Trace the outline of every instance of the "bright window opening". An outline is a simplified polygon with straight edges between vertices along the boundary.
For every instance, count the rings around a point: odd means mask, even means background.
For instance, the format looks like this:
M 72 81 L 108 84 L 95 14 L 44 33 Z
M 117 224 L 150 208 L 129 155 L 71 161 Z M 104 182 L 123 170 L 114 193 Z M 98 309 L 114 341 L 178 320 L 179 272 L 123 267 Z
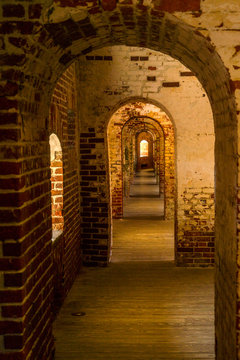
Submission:
M 148 141 L 144 140 L 143 139 L 140 143 L 140 157 L 147 157 L 148 155 L 148 145 L 149 147 Z
M 52 216 L 52 240 L 54 240 L 62 233 L 64 224 L 63 213 L 63 171 L 62 152 L 62 148 L 60 142 L 58 138 L 55 134 L 51 134 L 49 139 L 50 147 L 50 157 L 51 179 L 51 194 Z

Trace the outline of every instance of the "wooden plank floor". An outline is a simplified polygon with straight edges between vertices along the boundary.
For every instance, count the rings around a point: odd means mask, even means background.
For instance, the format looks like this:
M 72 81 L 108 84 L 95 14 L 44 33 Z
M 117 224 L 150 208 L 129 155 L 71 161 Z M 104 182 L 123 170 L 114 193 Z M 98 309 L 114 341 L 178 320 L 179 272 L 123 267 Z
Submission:
M 56 360 L 197 360 L 214 359 L 213 278 L 213 270 L 205 269 L 175 268 L 173 261 L 173 223 L 160 220 L 156 215 L 156 208 L 153 212 L 153 219 L 143 219 L 132 218 L 114 221 L 113 231 L 114 235 L 112 263 L 106 268 L 84 268 L 74 284 L 54 325 L 54 333 L 56 340 Z M 72 313 L 84 313 L 83 316 L 73 316 Z M 126 203 L 126 207 L 132 208 L 132 204 Z M 149 202 L 146 209 L 149 217 Z M 145 198 L 146 203 L 151 199 Z

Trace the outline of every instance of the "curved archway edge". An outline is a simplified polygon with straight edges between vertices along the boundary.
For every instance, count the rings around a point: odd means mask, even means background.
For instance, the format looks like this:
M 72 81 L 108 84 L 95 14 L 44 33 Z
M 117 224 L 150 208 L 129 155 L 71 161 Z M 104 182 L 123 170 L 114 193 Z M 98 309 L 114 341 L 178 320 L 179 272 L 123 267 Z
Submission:
M 124 154 L 116 150 L 121 148 L 121 143 L 124 137 L 123 134 L 126 127 L 130 126 L 128 133 L 131 139 L 130 133 L 132 129 L 133 125 L 137 127 L 141 126 L 138 122 L 145 124 L 152 123 L 152 126 L 156 127 L 161 139 L 160 143 L 157 145 L 158 149 L 158 155 L 156 161 L 157 170 L 156 174 L 159 174 L 161 181 L 159 184 L 161 189 L 160 192 L 164 194 L 164 219 L 173 219 L 175 213 L 174 209 L 175 205 L 176 187 L 175 159 L 175 139 L 173 125 L 169 117 L 155 101 L 138 98 L 129 98 L 119 103 L 120 107 L 114 107 L 116 110 L 111 116 L 107 126 L 108 149 L 110 170 L 111 185 L 112 213 L 114 218 L 122 217 L 123 213 L 123 192 L 127 198 L 131 181 L 134 174 L 133 163 L 128 177 L 123 170 L 122 164 L 124 160 Z M 119 189 L 123 188 L 122 177 L 123 173 L 125 177 L 124 185 L 128 184 L 124 192 Z M 136 146 L 132 144 L 133 148 Z
M 4 161 L 1 167 L 3 176 L 19 175 L 19 164 L 28 161 L 31 156 L 26 151 L 22 157 L 17 150 L 19 143 L 24 143 L 25 148 L 31 146 L 32 141 L 41 141 L 42 153 L 38 154 L 39 158 L 48 156 L 47 116 L 51 93 L 59 76 L 78 56 L 87 54 L 93 49 L 105 46 L 122 44 L 148 48 L 163 52 L 177 59 L 194 72 L 208 94 L 214 116 L 216 141 L 215 150 L 216 194 L 216 319 L 217 359 L 237 359 L 236 350 L 237 338 L 236 322 L 237 294 L 236 276 L 237 270 L 237 228 L 236 224 L 237 198 L 236 194 L 237 174 L 237 128 L 235 100 L 231 90 L 229 74 L 222 61 L 210 42 L 192 27 L 184 23 L 169 13 L 131 5 L 118 4 L 114 11 L 98 7 L 76 11 L 72 16 L 65 15 L 63 22 L 55 22 L 49 11 L 47 21 L 32 21 L 28 24 L 16 22 L 15 29 L 25 36 L 25 40 L 19 48 L 17 55 L 8 54 L 2 61 L 2 79 L 15 81 L 16 85 L 12 90 L 6 89 L 3 112 L 4 119 L 10 130 L 5 131 L 2 139 L 3 143 Z M 17 224 L 14 213 L 8 221 L 12 222 L 13 227 L 7 227 L 1 237 L 8 239 L 10 235 L 21 239 L 23 231 L 32 232 L 31 228 L 24 231 L 22 221 L 26 215 L 21 208 Z M 15 192 L 15 198 L 9 198 L 9 207 L 23 206 L 19 191 L 22 179 L 18 176 L 18 187 L 15 181 L 9 183 L 11 192 Z M 96 201 L 107 210 L 106 194 L 102 194 L 101 189 Z M 10 154 L 4 150 L 5 143 L 15 149 L 17 155 L 13 160 Z M 43 353 L 50 359 L 52 342 Z M 4 164 L 9 159 L 11 163 L 11 168 L 8 173 Z M 34 194 L 29 192 L 28 202 L 34 203 Z M 30 294 L 21 294 L 18 302 L 22 302 Z M 14 109 L 14 115 L 6 116 L 6 112 L 9 108 Z M 17 255 L 23 256 L 25 250 L 23 246 Z M 28 344 L 24 342 L 22 351 L 26 353 Z M 104 133 L 99 133 L 98 138 L 104 140 Z M 227 338 L 225 329 L 229 329 Z M 47 232 L 49 224 L 45 224 Z M 50 192 L 47 187 L 44 192 Z M 97 197 L 92 193 L 92 199 Z M 16 198 L 20 201 L 16 204 Z

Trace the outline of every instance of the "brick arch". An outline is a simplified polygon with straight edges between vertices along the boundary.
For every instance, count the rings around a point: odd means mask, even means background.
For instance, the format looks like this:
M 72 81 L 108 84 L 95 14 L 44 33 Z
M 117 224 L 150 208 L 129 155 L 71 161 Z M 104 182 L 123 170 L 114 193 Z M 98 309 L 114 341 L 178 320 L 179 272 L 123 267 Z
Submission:
M 129 171 L 124 171 L 123 167 L 123 178 L 124 196 L 127 197 L 129 196 L 130 187 L 134 176 L 136 171 L 138 170 L 137 163 L 139 153 L 138 149 L 137 138 L 141 132 L 147 132 L 151 135 L 152 141 L 152 152 L 153 160 L 155 167 L 155 174 L 158 179 L 159 183 L 159 194 L 162 187 L 164 187 L 164 179 L 163 175 L 160 180 L 160 161 L 163 170 L 164 168 L 164 135 L 161 127 L 157 128 L 158 123 L 156 123 L 156 128 L 153 120 L 151 124 L 149 119 L 136 117 L 128 120 L 124 125 L 122 131 L 122 145 L 124 149 L 124 143 L 130 142 L 132 157 L 129 162 Z M 125 159 L 124 152 L 123 150 L 123 158 L 122 162 L 124 163 Z M 161 152 L 160 149 L 160 142 L 161 144 Z M 148 122 L 143 120 L 149 120 Z
M 77 56 L 85 54 L 97 47 L 122 44 L 139 46 L 163 52 L 177 59 L 193 71 L 207 92 L 212 108 L 215 124 L 216 144 L 215 148 L 216 172 L 216 235 L 217 239 L 216 260 L 216 324 L 218 359 L 236 359 L 236 282 L 236 254 L 237 248 L 236 227 L 237 127 L 236 120 L 235 101 L 231 92 L 229 75 L 218 54 L 207 40 L 193 28 L 175 17 L 156 8 L 120 4 L 112 9 L 95 6 L 84 9 L 85 13 L 81 17 L 81 9 L 71 17 L 64 10 L 63 0 L 61 12 L 64 20 L 58 22 L 53 12 L 47 9 L 48 16 L 38 20 L 41 16 L 41 6 L 30 11 L 30 22 L 13 22 L 10 14 L 11 31 L 25 35 L 23 41 L 18 37 L 13 40 L 18 54 L 10 54 L 2 60 L 2 79 L 12 83 L 3 90 L 6 97 L 2 101 L 4 111 L 11 108 L 12 112 L 3 119 L 10 125 L 10 131 L 4 129 L 3 140 L 15 141 L 10 154 L 6 151 L 4 159 L 5 163 L 10 157 L 11 165 L 10 171 L 8 162 L 2 166 L 3 175 L 19 175 L 19 161 L 28 160 L 26 151 L 24 160 L 14 144 L 21 142 L 41 141 L 46 144 L 39 158 L 38 166 L 46 166 L 40 158 L 47 153 L 48 136 L 46 129 L 50 95 L 59 76 Z M 51 333 L 51 325 L 48 321 L 34 349 L 35 359 L 40 359 L 42 354 L 49 360 L 53 344 Z M 9 185 L 16 195 L 8 198 L 8 206 L 21 209 L 24 199 L 30 202 L 34 200 L 34 194 L 29 191 L 19 194 L 19 189 L 23 189 L 22 179 L 13 178 Z M 21 213 L 16 223 L 15 213 L 7 216 L 13 226 L 6 226 L 1 239 L 15 239 L 22 236 L 23 231 L 32 231 L 24 228 L 21 222 L 27 217 L 26 213 Z M 15 358 L 19 358 L 20 352 L 27 357 L 34 344 L 27 343 L 26 334 L 15 337 L 18 344 Z M 32 223 L 43 220 L 44 215 L 38 211 L 32 215 Z M 17 293 L 17 301 L 21 304 L 26 301 L 28 294 Z M 4 243 L 3 255 L 12 254 L 11 245 Z M 46 349 L 41 348 L 42 338 L 50 338 Z M 16 252 L 20 258 L 25 252 L 20 245 Z M 40 329 L 44 325 L 39 321 L 35 328 Z M 49 193 L 49 187 L 43 187 L 42 192 Z M 73 2 L 69 0 L 65 2 L 73 8 Z M 29 235 L 29 241 L 38 241 Z M 7 317 L 8 313 L 5 308 L 3 313 Z M 38 300 L 36 295 L 31 301 Z M 46 223 L 46 232 L 50 225 Z M 17 269 L 20 264 L 14 262 Z M 28 325 L 22 324 L 25 330 Z M 13 61 L 17 68 L 11 65 Z M 15 152 L 12 160 L 12 150 Z M 6 341 L 12 341 L 9 336 Z M 50 284 L 46 292 L 50 291 Z M 148 35 L 145 29 L 149 29 Z
M 223 85 L 221 92 L 230 100 L 231 96 L 229 80 L 229 75 L 221 59 L 211 44 L 201 33 L 169 13 L 144 6 L 124 5 L 119 5 L 112 11 L 106 11 L 100 6 L 95 6 L 85 10 L 84 17 L 80 15 L 82 10 L 71 10 L 76 6 L 72 3 L 68 8 L 68 1 L 66 6 L 61 5 L 59 14 L 50 7 L 43 17 L 43 25 L 33 37 L 33 41 L 41 46 L 41 55 L 44 60 L 41 68 L 31 60 L 26 58 L 26 73 L 30 68 L 36 70 L 36 76 L 45 73 L 43 80 L 44 85 L 48 87 L 51 81 L 53 86 L 59 76 L 78 56 L 87 54 L 96 48 L 114 45 L 131 45 L 144 47 L 165 53 L 178 60 L 192 70 L 202 84 L 208 95 L 212 105 L 216 104 L 218 96 L 215 95 L 215 87 L 208 82 L 215 76 L 215 83 Z M 145 26 L 149 27 L 150 36 L 137 36 L 142 27 L 146 35 Z M 230 108 L 234 111 L 234 102 L 232 97 Z M 121 27 L 121 34 L 116 30 Z M 221 71 L 222 76 L 216 76 Z M 63 7 L 67 7 L 64 13 Z M 47 63 L 46 68 L 43 63 Z
M 164 195 L 164 218 L 173 218 L 173 211 L 171 211 L 171 205 L 172 195 L 170 190 L 171 186 L 168 181 L 170 176 L 172 176 L 174 169 L 166 169 L 166 156 L 170 152 L 165 151 L 166 147 L 166 138 L 164 130 L 166 131 L 164 124 L 157 120 L 148 116 L 141 115 L 141 116 L 135 118 L 135 117 L 130 118 L 124 125 L 122 132 L 124 135 L 124 129 L 127 133 L 129 128 L 133 130 L 133 135 L 135 138 L 135 148 L 136 146 L 136 137 L 138 133 L 142 132 L 146 128 L 152 135 L 156 142 L 157 152 L 154 156 L 155 166 L 156 164 L 155 170 L 156 176 L 159 182 L 159 193 Z M 174 144 L 172 141 L 172 145 L 174 148 Z
M 161 192 L 164 192 L 164 203 L 165 219 L 173 219 L 174 215 L 176 186 L 175 183 L 175 131 L 172 118 L 170 119 L 168 115 L 159 103 L 153 100 L 140 98 L 128 98 L 118 104 L 119 108 L 115 107 L 115 112 L 111 114 L 108 124 L 108 135 L 111 131 L 115 136 L 114 143 L 109 142 L 109 147 L 119 149 L 121 142 L 118 144 L 122 135 L 122 129 L 129 123 L 134 123 L 134 119 L 143 119 L 156 127 L 159 133 L 162 133 L 162 143 L 163 149 L 161 149 L 162 156 L 160 158 L 161 169 L 165 169 L 160 173 L 161 183 L 165 185 L 161 188 Z M 109 158 L 110 165 L 112 164 L 114 172 L 118 179 L 115 183 L 110 180 L 110 184 L 114 194 L 116 191 L 116 200 L 113 201 L 116 207 L 114 213 L 117 217 L 121 217 L 123 213 L 122 202 L 122 175 L 121 164 L 122 156 L 120 152 L 116 151 L 115 150 L 116 156 L 115 160 Z M 131 173 L 131 178 L 133 175 L 133 170 Z
M 166 179 L 166 172 L 165 165 L 166 161 L 165 157 L 167 153 L 165 150 L 166 148 L 166 135 L 164 131 L 164 127 L 161 123 L 156 121 L 156 119 L 150 117 L 146 117 L 142 116 L 146 119 L 151 123 L 152 128 L 147 129 L 152 135 L 156 144 L 156 154 L 154 155 L 155 171 L 156 177 L 159 184 L 159 194 L 164 196 L 164 217 L 165 219 L 174 217 L 170 209 L 169 204 L 167 204 L 170 192 L 166 194 L 166 186 L 168 181 Z M 173 169 L 169 170 L 169 174 L 173 174 Z M 172 146 L 174 147 L 174 142 L 172 142 Z M 167 217 L 166 214 L 166 207 L 167 209 Z
M 153 110 L 155 108 L 157 114 L 161 109 L 162 114 L 166 114 L 166 119 L 167 123 L 173 127 L 173 130 L 176 134 L 177 130 L 174 118 L 169 110 L 161 102 L 154 99 L 150 98 L 135 96 L 130 96 L 132 97 L 127 97 L 116 104 L 111 108 L 108 114 L 108 117 L 107 122 L 109 123 L 110 120 L 113 114 L 115 113 L 124 106 L 128 104 L 140 103 L 140 104 L 148 104 L 153 106 Z M 140 106 L 137 111 L 132 113 L 132 118 L 136 115 L 139 117 L 143 116 L 144 117 L 148 117 L 146 113 L 141 113 L 141 105 Z

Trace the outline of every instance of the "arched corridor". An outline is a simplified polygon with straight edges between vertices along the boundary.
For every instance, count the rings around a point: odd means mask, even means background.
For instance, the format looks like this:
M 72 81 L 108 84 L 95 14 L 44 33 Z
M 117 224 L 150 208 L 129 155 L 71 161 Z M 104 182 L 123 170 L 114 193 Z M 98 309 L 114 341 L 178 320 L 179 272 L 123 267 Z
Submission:
M 101 305 L 111 299 L 108 325 L 95 348 L 99 357 L 105 345 L 110 324 L 114 323 L 114 309 L 119 297 L 121 310 L 126 310 L 125 295 L 130 294 L 139 310 L 151 300 L 160 312 L 150 311 L 147 315 L 158 328 L 145 334 L 150 348 L 152 335 L 155 340 L 152 356 L 169 353 L 173 356 L 195 358 L 191 348 L 202 344 L 202 358 L 215 356 L 205 345 L 212 343 L 204 337 L 210 329 L 206 314 L 206 302 L 212 306 L 211 267 L 215 266 L 214 289 L 214 336 L 216 360 L 240 360 L 239 313 L 240 303 L 239 238 L 240 224 L 239 205 L 240 182 L 239 169 L 240 68 L 239 32 L 240 2 L 235 0 L 143 0 L 103 0 L 99 1 L 65 0 L 1 0 L 0 11 L 0 238 L 0 360 L 53 360 L 56 346 L 53 333 L 53 322 L 59 309 L 66 314 L 71 307 L 87 315 L 75 318 L 88 320 L 92 310 L 93 317 L 108 313 Z M 138 135 L 146 130 L 153 141 L 153 163 L 160 196 L 164 199 L 164 225 L 174 216 L 174 245 L 175 265 L 164 261 L 114 262 L 113 222 L 119 223 L 131 194 L 131 187 L 136 171 L 136 155 L 133 151 Z M 55 182 L 51 175 L 49 136 L 55 133 L 61 144 L 62 154 L 57 154 L 62 165 L 56 169 L 61 180 Z M 141 343 L 143 327 L 134 311 L 133 343 Z M 109 124 L 116 153 L 116 163 L 111 162 L 108 128 Z M 171 325 L 171 317 L 184 301 L 184 316 Z M 78 337 L 83 349 L 91 345 L 91 331 Z M 71 299 L 75 279 L 81 292 L 79 301 L 85 309 L 79 309 L 78 297 Z M 201 322 L 187 313 L 188 309 L 201 313 L 203 335 L 199 336 Z M 61 322 L 74 326 L 66 330 L 70 336 L 76 327 L 72 315 Z M 168 304 L 167 321 L 159 317 L 155 324 L 154 319 Z M 196 331 L 195 342 L 189 341 L 189 321 Z M 53 224 L 59 222 L 61 233 L 53 240 Z M 58 207 L 51 206 L 55 190 L 60 195 Z M 118 316 L 114 334 L 118 333 L 122 317 Z M 100 323 L 89 322 L 98 332 Z M 142 171 L 150 164 L 138 162 Z M 179 338 L 179 324 L 183 324 L 180 345 Z M 128 338 L 123 337 L 121 355 Z M 133 267 L 139 265 L 138 272 L 132 273 Z M 113 179 L 114 170 L 121 176 Z M 170 336 L 164 338 L 166 327 Z M 74 344 L 70 339 L 67 348 Z M 142 287 L 144 277 L 145 292 Z
M 174 267 L 174 244 L 173 221 L 163 221 L 163 201 L 156 193 L 156 180 L 153 171 L 143 170 L 137 173 L 130 190 L 130 197 L 126 200 L 123 219 L 115 219 L 113 223 L 113 243 L 111 265 L 106 269 L 85 269 L 75 284 L 68 297 L 55 324 L 56 350 L 56 360 L 74 359 L 79 358 L 86 360 L 94 359 L 98 360 L 107 358 L 123 360 L 127 359 L 192 360 L 214 359 L 213 278 L 213 270 L 208 269 L 191 271 Z M 83 316 L 75 317 L 73 313 L 78 313 Z
M 175 268 L 174 263 L 174 242 L 173 221 L 164 219 L 163 202 L 158 193 L 159 188 L 153 170 L 141 170 L 136 175 L 130 190 L 130 196 L 125 202 L 123 219 L 114 219 L 113 224 L 113 242 L 111 263 L 108 268 L 85 269 L 79 276 L 72 289 L 54 325 L 54 332 L 56 344 L 56 360 L 75 359 L 89 360 L 93 359 L 100 360 L 108 358 L 114 360 L 136 359 L 147 360 L 151 359 L 166 360 L 196 360 L 215 359 L 214 349 L 213 284 L 213 269 L 193 269 Z
M 137 171 L 130 189 L 130 196 L 124 200 L 124 215 L 122 219 L 117 219 L 113 220 L 113 241 L 111 262 L 147 261 L 167 261 L 174 262 L 174 231 L 173 220 L 164 221 L 164 201 L 162 197 L 159 197 L 159 186 L 156 182 L 156 177 L 153 170 L 145 170 Z

